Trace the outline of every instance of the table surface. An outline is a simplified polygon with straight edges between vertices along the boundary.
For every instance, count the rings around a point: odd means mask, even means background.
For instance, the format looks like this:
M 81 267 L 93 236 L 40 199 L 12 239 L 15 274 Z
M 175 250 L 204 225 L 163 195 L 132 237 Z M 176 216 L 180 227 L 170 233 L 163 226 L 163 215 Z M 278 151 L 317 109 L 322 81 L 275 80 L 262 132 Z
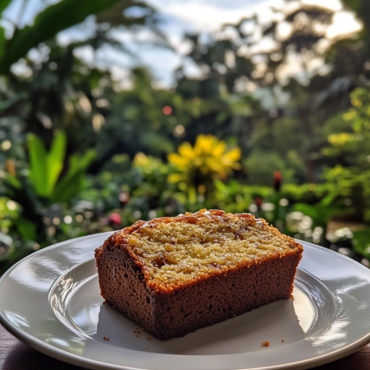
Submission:
M 7 331 L 0 325 L 0 370 L 37 370 L 41 369 L 66 370 L 76 370 L 83 368 L 76 366 L 65 363 L 38 352 L 20 341 Z M 357 352 L 340 360 L 315 368 L 317 370 L 370 370 L 370 344 L 361 349 Z

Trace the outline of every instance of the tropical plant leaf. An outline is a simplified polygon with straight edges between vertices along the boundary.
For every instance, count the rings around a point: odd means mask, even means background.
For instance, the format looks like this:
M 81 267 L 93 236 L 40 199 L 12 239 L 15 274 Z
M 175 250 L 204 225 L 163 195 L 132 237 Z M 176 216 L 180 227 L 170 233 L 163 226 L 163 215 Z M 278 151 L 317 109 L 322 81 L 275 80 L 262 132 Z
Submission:
M 8 174 L 5 180 L 10 186 L 16 189 L 20 189 L 22 186 L 21 182 L 13 175 Z
M 325 207 L 329 207 L 333 202 L 335 199 L 337 195 L 335 192 L 331 192 L 326 196 L 325 197 L 320 203 L 321 205 Z
M 22 57 L 24 57 L 31 48 L 36 47 L 42 42 L 53 37 L 59 32 L 83 21 L 87 16 L 98 13 L 110 7 L 120 0 L 116 0 L 63 0 L 48 7 L 43 11 L 37 15 L 32 26 L 27 26 L 20 30 L 16 30 L 12 38 L 6 45 L 3 56 L 0 60 L 0 73 L 6 73 L 12 64 L 16 62 Z
M 58 183 L 52 196 L 52 203 L 59 203 L 66 202 L 73 196 L 79 192 L 82 187 L 84 174 L 80 172 L 77 172 L 69 176 L 62 179 L 61 183 Z
M 48 176 L 47 180 L 48 184 L 48 194 L 51 195 L 58 178 L 63 167 L 65 155 L 66 147 L 66 135 L 62 132 L 58 132 L 55 137 L 53 141 L 51 146 L 50 151 L 47 157 L 47 168 Z
M 81 190 L 84 184 L 86 170 L 90 165 L 96 156 L 96 152 L 93 150 L 89 150 L 83 155 L 72 155 L 70 158 L 69 169 L 67 173 L 56 185 L 52 195 L 51 200 L 54 203 L 64 202 L 69 200 L 70 198 Z
M 5 29 L 2 27 L 0 27 L 0 61 L 2 57 L 3 56 L 6 42 L 7 41 L 5 35 Z M 1 4 L 0 2 L 0 6 L 1 8 Z
M 33 222 L 27 219 L 22 218 L 17 221 L 17 228 L 23 239 L 35 241 L 36 239 L 36 233 L 37 225 Z
M 27 138 L 29 149 L 30 164 L 30 168 L 29 177 L 35 190 L 36 194 L 42 197 L 48 197 L 48 180 L 47 157 L 46 150 L 44 145 L 40 138 L 33 134 L 29 134 Z
M 96 151 L 91 149 L 82 155 L 76 155 L 72 156 L 75 161 L 78 162 L 78 169 L 85 172 L 90 165 L 96 157 L 97 154 Z

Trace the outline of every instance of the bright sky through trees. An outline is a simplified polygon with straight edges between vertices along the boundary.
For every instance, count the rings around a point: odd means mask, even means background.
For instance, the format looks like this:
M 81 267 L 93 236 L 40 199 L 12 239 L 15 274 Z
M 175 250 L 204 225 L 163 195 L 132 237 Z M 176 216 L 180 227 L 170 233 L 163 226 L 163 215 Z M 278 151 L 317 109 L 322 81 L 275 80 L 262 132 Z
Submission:
M 200 72 L 194 64 L 181 57 L 188 51 L 188 45 L 184 43 L 182 37 L 184 33 L 200 32 L 204 33 L 217 31 L 224 23 L 236 23 L 243 17 L 256 13 L 258 14 L 262 22 L 268 22 L 275 16 L 270 7 L 280 8 L 283 2 L 279 0 L 147 0 L 158 10 L 160 17 L 160 27 L 167 36 L 174 51 L 146 43 L 137 43 L 130 33 L 121 30 L 115 32 L 116 38 L 121 41 L 137 56 L 133 59 L 113 49 L 104 49 L 101 53 L 94 57 L 91 50 L 84 48 L 78 52 L 78 56 L 86 62 L 97 62 L 102 67 L 109 67 L 112 71 L 117 80 L 125 80 L 129 68 L 136 65 L 145 65 L 149 67 L 157 81 L 158 86 L 170 86 L 173 82 L 173 72 L 182 62 L 185 66 L 185 71 L 191 76 L 197 76 Z M 343 10 L 339 0 L 303 0 L 304 3 L 328 7 L 337 11 L 333 24 L 327 31 L 327 37 L 332 38 L 359 30 L 361 26 L 355 19 L 353 14 Z M 12 2 L 10 7 L 5 11 L 4 15 L 10 22 L 4 22 L 10 33 L 12 28 L 11 22 L 21 26 L 32 23 L 33 17 L 46 5 L 53 1 L 29 0 L 26 7 L 21 12 L 22 0 L 17 0 Z M 93 28 L 90 19 L 85 20 L 84 24 L 62 32 L 59 36 L 59 41 L 66 44 L 72 39 L 80 39 L 86 37 Z M 150 39 L 151 35 L 143 31 L 138 37 L 143 40 Z M 262 44 L 260 48 L 267 48 L 270 46 Z M 22 72 L 22 65 L 15 70 Z M 296 73 L 298 72 L 293 65 L 292 69 Z

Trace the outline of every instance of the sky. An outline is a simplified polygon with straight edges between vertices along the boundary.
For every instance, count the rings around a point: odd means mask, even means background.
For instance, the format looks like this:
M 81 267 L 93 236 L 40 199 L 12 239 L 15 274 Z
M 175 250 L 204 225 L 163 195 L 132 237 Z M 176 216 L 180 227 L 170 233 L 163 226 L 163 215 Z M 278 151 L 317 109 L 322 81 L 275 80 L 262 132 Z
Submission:
M 122 31 L 117 31 L 114 36 L 123 43 L 137 56 L 133 58 L 109 48 L 104 48 L 94 57 L 92 51 L 87 48 L 77 51 L 77 56 L 83 59 L 88 63 L 98 62 L 102 66 L 109 66 L 117 80 L 126 81 L 129 67 L 137 65 L 145 65 L 150 69 L 159 86 L 168 87 L 173 84 L 173 71 L 182 64 L 189 76 L 200 76 L 200 71 L 191 61 L 184 57 L 189 47 L 182 39 L 184 33 L 192 33 L 196 32 L 207 33 L 217 31 L 224 23 L 236 23 L 243 17 L 256 12 L 262 22 L 268 22 L 275 15 L 271 10 L 271 4 L 275 7 L 282 7 L 283 0 L 147 0 L 148 3 L 157 9 L 161 20 L 160 27 L 167 36 L 171 45 L 177 52 L 148 43 L 137 43 L 130 33 Z M 328 36 L 333 37 L 358 30 L 360 26 L 351 13 L 341 10 L 341 4 L 339 0 L 325 0 L 324 5 L 337 11 L 333 24 L 328 31 Z M 10 6 L 5 10 L 4 17 L 18 24 L 31 24 L 34 17 L 44 6 L 45 0 L 29 0 L 21 18 L 19 18 L 19 11 L 23 0 L 13 0 Z M 81 25 L 62 32 L 58 35 L 58 40 L 62 43 L 67 44 L 73 39 L 82 39 L 87 36 L 93 24 L 93 19 L 89 18 Z M 323 0 L 302 0 L 306 3 L 322 5 Z M 150 34 L 143 32 L 137 36 L 144 40 L 150 38 Z M 3 21 L 11 33 L 10 22 Z M 33 54 L 37 57 L 37 53 L 33 50 Z

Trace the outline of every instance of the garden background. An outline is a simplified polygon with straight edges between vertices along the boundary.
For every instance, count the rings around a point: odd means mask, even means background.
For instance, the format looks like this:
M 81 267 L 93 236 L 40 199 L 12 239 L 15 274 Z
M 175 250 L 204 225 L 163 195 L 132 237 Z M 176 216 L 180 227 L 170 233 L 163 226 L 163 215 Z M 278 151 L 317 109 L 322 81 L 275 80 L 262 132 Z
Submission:
M 366 0 L 327 1 L 329 7 L 310 1 L 264 1 L 266 12 L 255 10 L 251 4 L 249 13 L 216 29 L 187 31 L 173 37 L 164 14 L 169 1 L 161 3 L 127 0 L 1 0 L 0 8 L 0 274 L 27 254 L 61 241 L 89 234 L 118 229 L 142 219 L 175 215 L 204 208 L 219 208 L 229 212 L 248 212 L 267 219 L 284 233 L 331 248 L 369 266 L 370 250 L 370 2 Z M 148 49 L 162 52 L 158 65 L 172 76 L 165 84 L 156 77 L 156 71 L 140 61 L 139 54 Z M 356 19 L 357 29 L 332 35 L 333 24 L 346 31 L 346 19 Z M 177 65 L 170 68 L 171 55 L 176 55 Z M 199 16 L 207 23 L 213 12 Z

